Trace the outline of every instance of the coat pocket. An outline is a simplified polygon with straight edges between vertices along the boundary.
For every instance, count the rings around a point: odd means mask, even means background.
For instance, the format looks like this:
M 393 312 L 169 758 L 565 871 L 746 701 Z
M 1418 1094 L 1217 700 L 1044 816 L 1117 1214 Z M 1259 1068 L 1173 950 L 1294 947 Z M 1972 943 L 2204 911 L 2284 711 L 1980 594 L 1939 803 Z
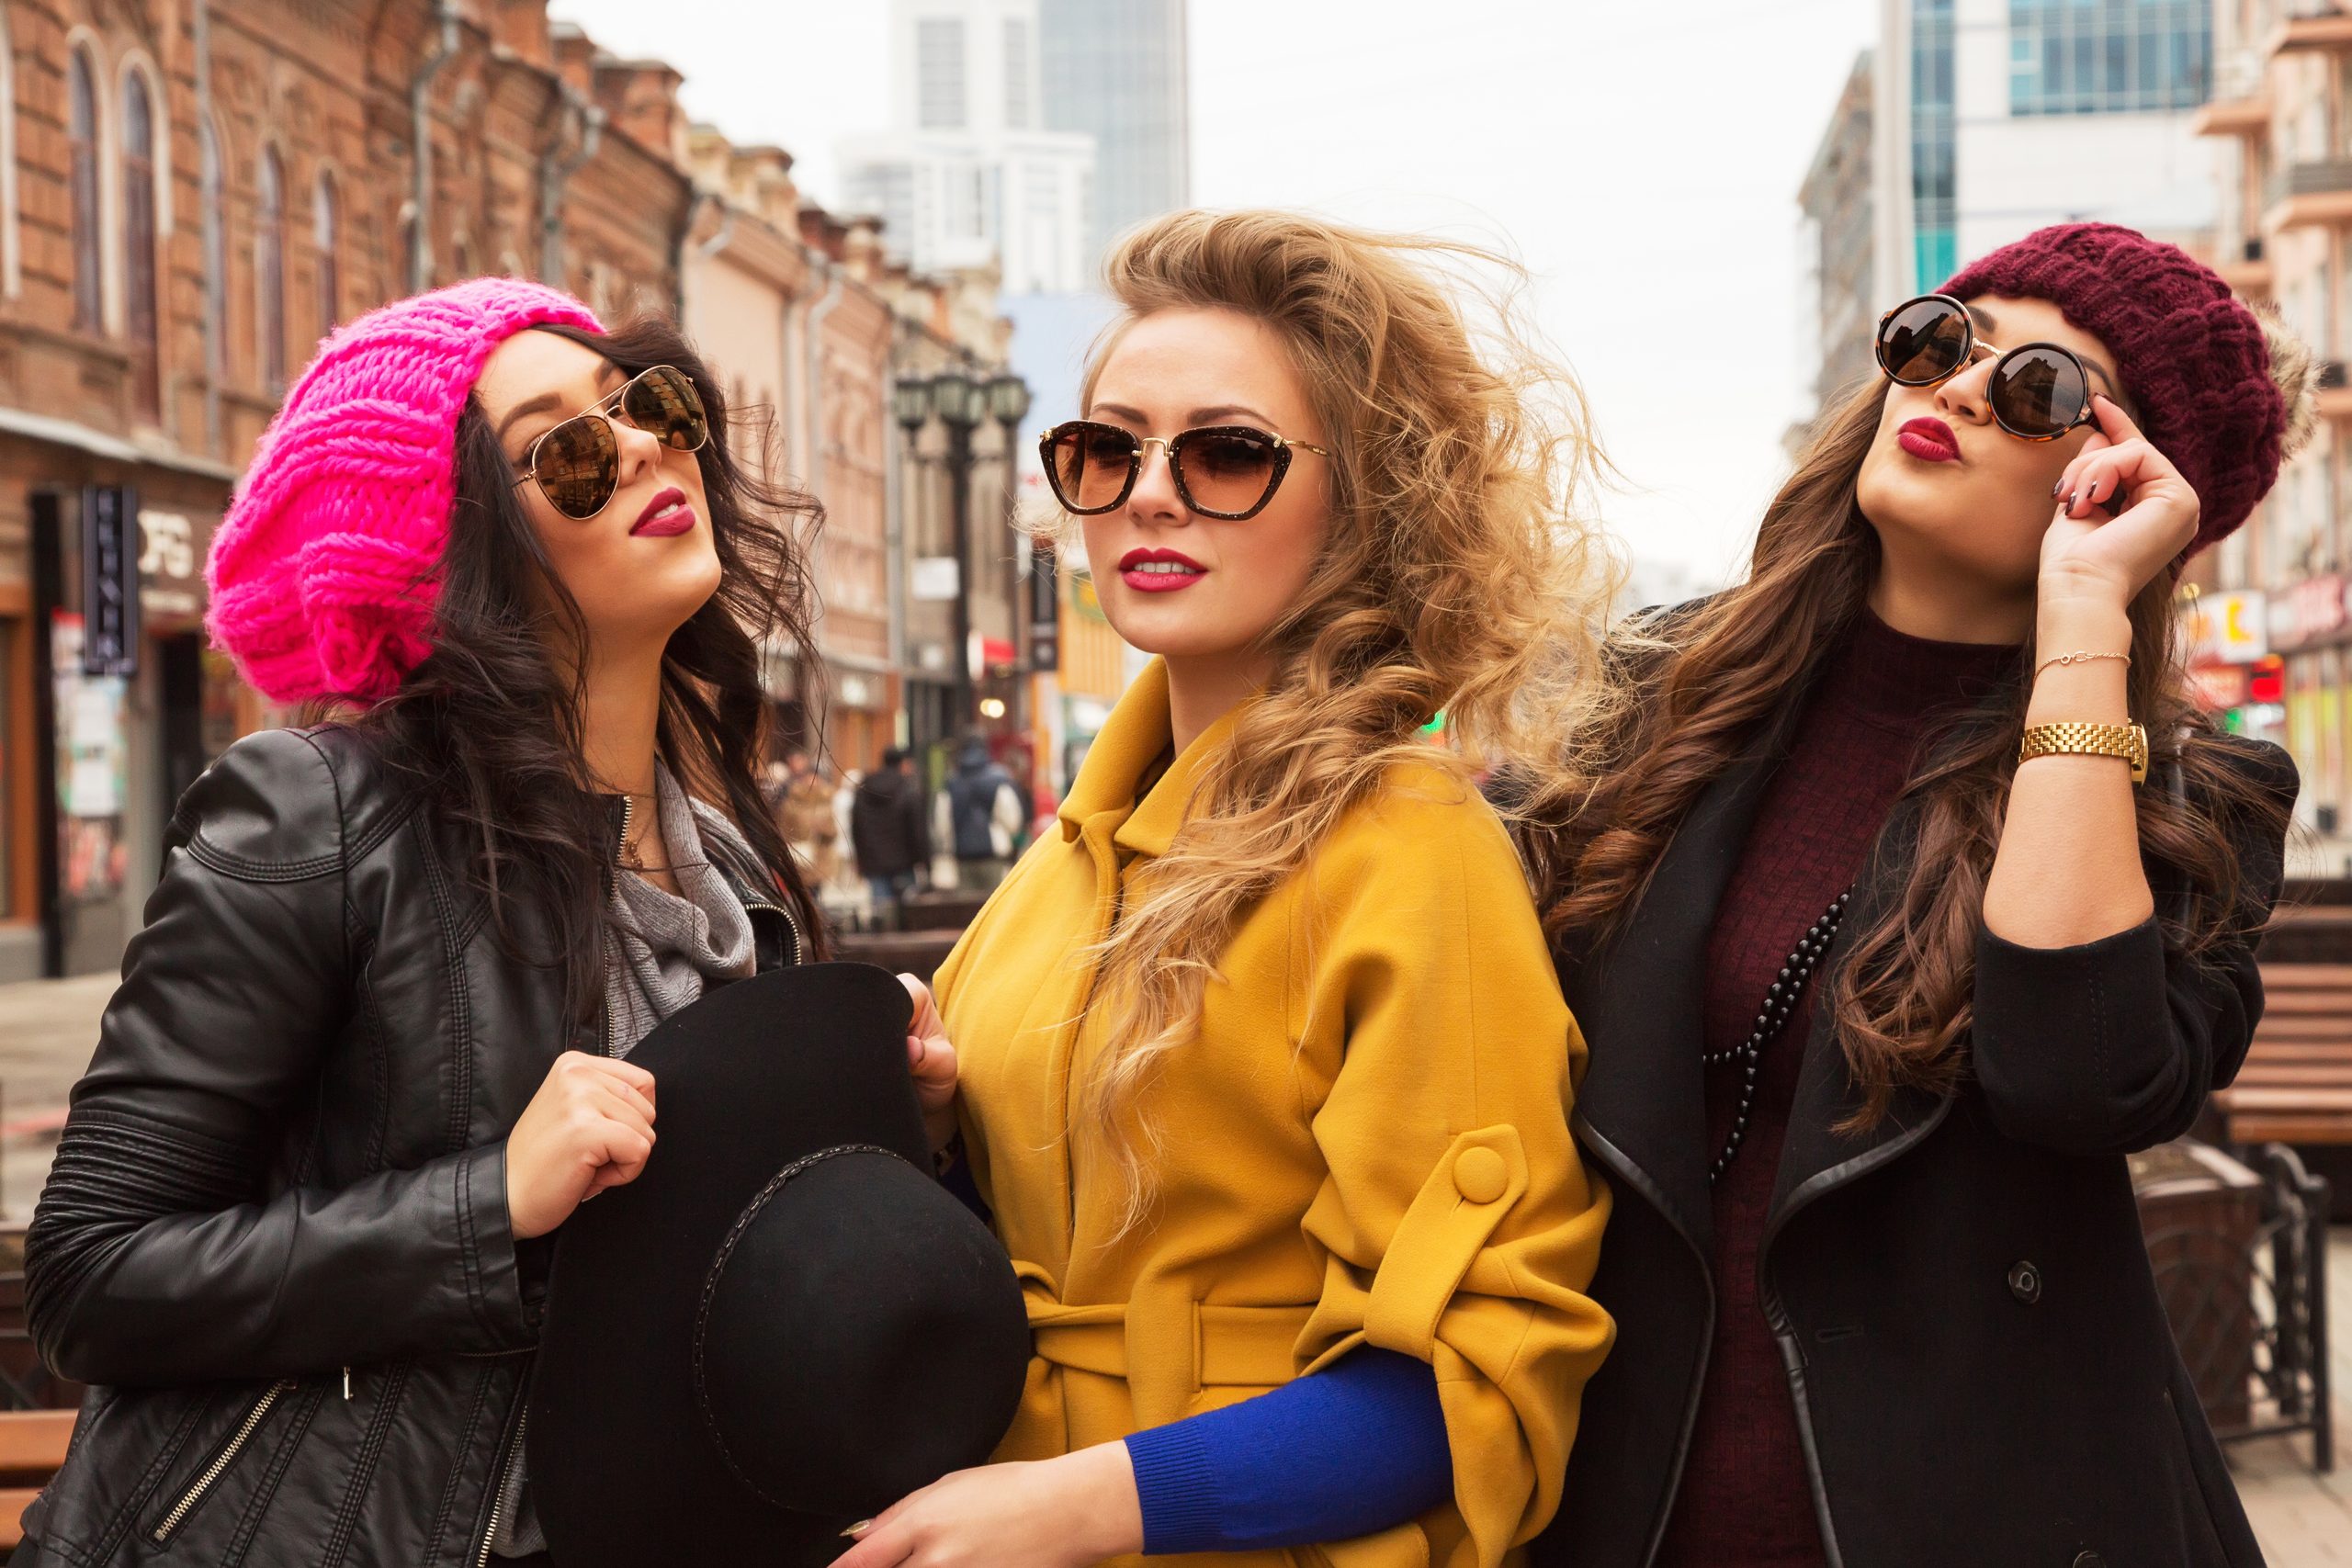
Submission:
M 2189 1421 L 2204 1427 L 2202 1409 L 2183 1410 L 2172 1387 L 2163 1391 L 2165 1438 L 2180 1466 L 2180 1483 L 2177 1489 L 2182 1534 L 2189 1562 L 2221 1568 L 2233 1562 L 2233 1555 L 2224 1544 L 2216 1517 L 2219 1503 L 2208 1483 L 2207 1468 L 2198 1462 L 2199 1437 L 2204 1437 L 2203 1447 L 2211 1450 L 2212 1440 L 2207 1432 L 2191 1433 Z M 2232 1510 L 2239 1509 L 2234 1488 L 2225 1471 L 2220 1478 Z
M 182 1529 L 205 1500 L 218 1492 L 239 1461 L 256 1448 L 258 1438 L 272 1413 L 285 1404 L 296 1387 L 294 1380 L 283 1379 L 270 1384 L 253 1399 L 199 1468 L 163 1494 L 163 1506 L 141 1528 L 151 1544 L 164 1546 Z

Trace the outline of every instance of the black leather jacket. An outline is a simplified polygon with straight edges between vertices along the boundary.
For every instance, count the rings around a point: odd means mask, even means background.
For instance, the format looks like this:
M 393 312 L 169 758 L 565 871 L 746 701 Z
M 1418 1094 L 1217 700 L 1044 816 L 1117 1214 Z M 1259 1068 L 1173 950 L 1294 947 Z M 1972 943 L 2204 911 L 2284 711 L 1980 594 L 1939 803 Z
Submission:
M 536 1338 L 543 1247 L 513 1241 L 505 1199 L 504 1137 L 562 1048 L 601 1049 L 601 1031 L 567 1025 L 559 970 L 516 962 L 489 930 L 487 906 L 459 874 L 461 843 L 373 760 L 362 736 L 334 728 L 260 733 L 233 746 L 182 800 L 143 931 L 133 942 L 26 1242 L 27 1304 L 33 1339 L 52 1369 L 92 1384 L 65 1467 L 28 1513 L 20 1562 L 475 1566 L 485 1560 L 497 1475 L 511 1447 Z M 755 867 L 725 867 L 752 914 L 761 968 L 797 961 L 801 934 Z

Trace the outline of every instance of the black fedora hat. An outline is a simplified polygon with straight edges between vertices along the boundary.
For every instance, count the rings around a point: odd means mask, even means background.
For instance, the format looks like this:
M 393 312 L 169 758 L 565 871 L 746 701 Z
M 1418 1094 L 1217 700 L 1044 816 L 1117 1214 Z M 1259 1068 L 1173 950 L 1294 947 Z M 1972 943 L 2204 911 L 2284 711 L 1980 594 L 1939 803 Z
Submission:
M 983 1461 L 1012 1421 L 1031 1351 L 1019 1286 L 1001 1245 L 934 1178 L 904 1050 L 911 1004 L 898 981 L 880 968 L 840 963 L 780 970 L 719 987 L 655 1028 L 629 1055 L 656 1077 L 658 1146 L 638 1180 L 582 1207 L 559 1231 L 524 1440 L 530 1491 L 553 1558 L 566 1568 L 694 1561 L 825 1564 L 848 1547 L 838 1532 L 950 1471 Z

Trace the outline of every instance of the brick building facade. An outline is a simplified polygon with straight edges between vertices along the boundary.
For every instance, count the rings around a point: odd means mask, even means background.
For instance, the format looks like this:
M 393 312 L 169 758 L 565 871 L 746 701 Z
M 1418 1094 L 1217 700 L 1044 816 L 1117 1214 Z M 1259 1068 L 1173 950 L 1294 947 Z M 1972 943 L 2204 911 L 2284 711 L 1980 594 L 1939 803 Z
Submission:
M 0 978 L 112 966 L 153 880 L 170 806 L 193 775 L 235 735 L 278 719 L 202 641 L 204 552 L 254 441 L 323 332 L 382 300 L 481 272 L 535 276 L 577 292 L 610 321 L 641 308 L 677 311 L 730 375 L 776 407 L 781 457 L 824 495 L 834 520 L 823 558 L 829 684 L 851 696 L 830 739 L 861 765 L 899 730 L 887 397 L 894 309 L 870 231 L 803 212 L 780 152 L 731 149 L 687 126 L 670 65 L 611 57 L 533 0 L 6 0 L 0 13 Z M 79 568 L 89 487 L 121 487 L 132 497 L 140 624 L 126 674 L 84 677 Z M 767 228 L 774 352 L 745 352 L 743 301 L 715 300 L 697 321 L 686 276 L 739 209 Z

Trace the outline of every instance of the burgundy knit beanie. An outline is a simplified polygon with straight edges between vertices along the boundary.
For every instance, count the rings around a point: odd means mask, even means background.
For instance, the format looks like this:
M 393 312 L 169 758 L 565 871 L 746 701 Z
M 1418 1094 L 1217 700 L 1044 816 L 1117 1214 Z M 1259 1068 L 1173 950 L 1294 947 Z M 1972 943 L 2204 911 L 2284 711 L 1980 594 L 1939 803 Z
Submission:
M 2049 300 L 2076 327 L 2098 337 L 2108 349 L 2143 434 L 2177 467 L 2201 500 L 2201 524 L 2188 553 L 2194 554 L 2236 529 L 2273 485 L 2279 470 L 2290 411 L 2273 377 L 2263 327 L 2218 275 L 2183 251 L 2122 226 L 2086 222 L 2048 226 L 1964 267 L 1939 291 L 1963 300 L 1985 294 Z

